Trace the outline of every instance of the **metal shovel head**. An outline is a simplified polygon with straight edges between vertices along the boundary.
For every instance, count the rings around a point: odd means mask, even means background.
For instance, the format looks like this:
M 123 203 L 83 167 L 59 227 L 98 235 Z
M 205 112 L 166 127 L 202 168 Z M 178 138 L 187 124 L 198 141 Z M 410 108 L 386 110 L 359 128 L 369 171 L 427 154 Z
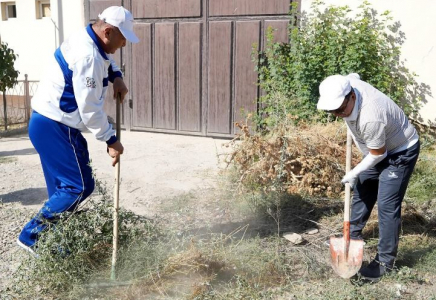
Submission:
M 330 240 L 330 245 L 331 263 L 334 270 L 340 277 L 345 278 L 350 278 L 358 272 L 361 267 L 362 262 L 363 258 L 363 248 L 364 244 L 363 240 L 348 240 L 348 248 L 347 245 L 347 241 L 345 238 L 331 237 Z

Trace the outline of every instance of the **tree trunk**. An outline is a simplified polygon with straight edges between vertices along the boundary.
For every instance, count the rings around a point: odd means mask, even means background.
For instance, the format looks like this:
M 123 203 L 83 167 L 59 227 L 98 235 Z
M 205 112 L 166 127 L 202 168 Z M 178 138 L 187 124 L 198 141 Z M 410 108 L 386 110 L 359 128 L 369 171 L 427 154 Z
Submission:
M 6 95 L 4 90 L 3 92 L 3 100 L 4 116 L 4 122 L 5 132 L 7 129 L 7 114 L 6 99 Z

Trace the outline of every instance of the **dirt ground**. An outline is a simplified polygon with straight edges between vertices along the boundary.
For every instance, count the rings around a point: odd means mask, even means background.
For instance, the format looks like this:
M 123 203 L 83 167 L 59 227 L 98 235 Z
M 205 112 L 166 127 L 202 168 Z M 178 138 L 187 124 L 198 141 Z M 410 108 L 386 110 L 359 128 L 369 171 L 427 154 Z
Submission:
M 204 191 L 213 190 L 217 184 L 217 174 L 224 165 L 222 161 L 223 155 L 228 148 L 223 146 L 228 140 L 198 137 L 138 132 L 128 132 L 122 131 L 122 140 L 125 150 L 121 162 L 121 172 L 120 205 L 138 214 L 149 216 L 155 216 L 157 207 L 162 206 L 162 202 L 178 196 L 191 193 L 198 194 Z M 44 179 L 38 156 L 26 134 L 12 137 L 0 138 L 0 289 L 5 286 L 19 262 L 21 251 L 16 245 L 15 241 L 22 227 L 28 220 L 41 206 L 47 197 Z M 93 167 L 100 181 L 106 183 L 108 189 L 112 190 L 114 179 L 114 169 L 111 165 L 111 159 L 106 153 L 105 143 L 99 142 L 90 133 L 85 133 L 89 148 Z

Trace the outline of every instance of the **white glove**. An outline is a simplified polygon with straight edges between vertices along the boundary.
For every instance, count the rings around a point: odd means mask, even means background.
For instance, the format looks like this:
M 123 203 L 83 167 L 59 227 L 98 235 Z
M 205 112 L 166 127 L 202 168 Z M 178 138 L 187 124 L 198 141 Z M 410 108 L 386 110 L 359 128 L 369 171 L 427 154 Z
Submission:
M 349 183 L 351 188 L 353 188 L 355 184 L 358 177 L 353 171 L 350 171 L 342 178 L 341 183 L 344 184 Z
M 381 155 L 374 155 L 370 153 L 352 170 L 345 175 L 341 181 L 344 184 L 348 182 L 349 183 L 351 188 L 353 188 L 360 173 L 373 167 L 387 156 L 387 152 L 385 150 L 385 153 Z

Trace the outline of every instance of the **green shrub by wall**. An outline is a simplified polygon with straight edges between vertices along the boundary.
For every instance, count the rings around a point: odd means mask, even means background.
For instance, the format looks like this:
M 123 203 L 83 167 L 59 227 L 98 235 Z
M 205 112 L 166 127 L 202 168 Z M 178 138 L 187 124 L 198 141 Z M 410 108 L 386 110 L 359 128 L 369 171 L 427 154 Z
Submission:
M 316 104 L 319 97 L 318 86 L 325 77 L 334 74 L 358 73 L 362 79 L 378 88 L 401 106 L 410 117 L 418 118 L 418 111 L 422 96 L 429 92 L 425 85 L 418 85 L 415 79 L 416 75 L 410 72 L 400 58 L 401 46 L 405 39 L 404 33 L 399 30 L 400 26 L 399 22 L 393 22 L 389 12 L 378 14 L 366 1 L 354 12 L 348 6 L 340 7 L 330 6 L 326 8 L 322 1 L 314 1 L 309 14 L 299 14 L 295 6 L 291 10 L 291 20 L 299 20 L 289 27 L 289 43 L 283 44 L 273 43 L 273 29 L 268 29 L 265 51 L 253 53 L 253 58 L 257 65 L 260 86 L 267 94 L 261 98 L 261 117 L 257 119 L 258 125 L 272 126 L 285 118 L 299 120 L 325 120 L 329 117 L 324 113 L 317 111 Z

